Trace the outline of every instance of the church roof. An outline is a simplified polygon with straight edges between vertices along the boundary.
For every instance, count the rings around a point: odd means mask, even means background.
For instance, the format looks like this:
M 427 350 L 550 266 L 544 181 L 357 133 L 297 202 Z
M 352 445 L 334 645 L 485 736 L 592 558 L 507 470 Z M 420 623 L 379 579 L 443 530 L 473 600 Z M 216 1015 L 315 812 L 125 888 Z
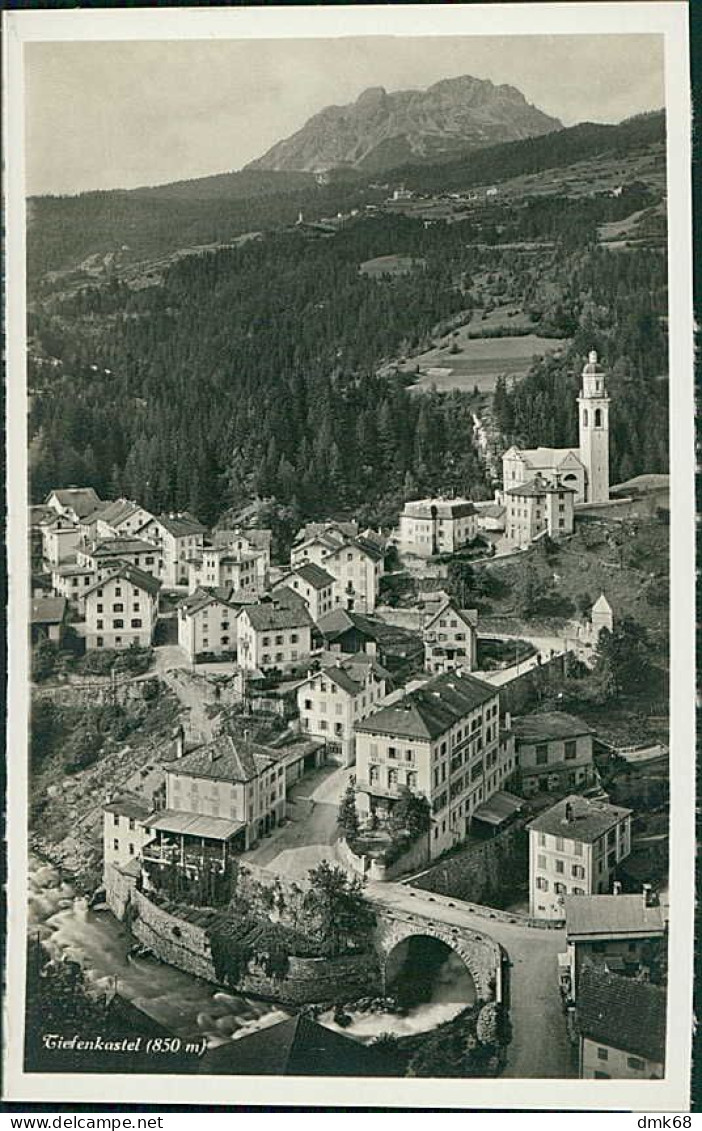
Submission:
M 612 609 L 604 594 L 602 593 L 592 607 L 592 612 L 606 612 L 611 613 Z
M 515 449 L 518 455 L 535 469 L 558 467 L 567 459 L 574 460 L 582 466 L 578 450 L 573 448 L 552 448 L 539 446 L 533 449 Z

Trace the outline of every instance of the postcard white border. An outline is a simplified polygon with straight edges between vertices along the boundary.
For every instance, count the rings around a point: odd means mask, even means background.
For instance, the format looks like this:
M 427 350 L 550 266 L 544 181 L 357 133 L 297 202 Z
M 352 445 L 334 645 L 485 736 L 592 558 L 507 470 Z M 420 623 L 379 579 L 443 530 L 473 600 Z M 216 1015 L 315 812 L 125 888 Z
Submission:
M 340 7 L 4 11 L 3 53 L 6 221 L 7 417 L 9 596 L 8 768 L 9 920 L 5 1014 L 5 1100 L 56 1103 L 196 1104 L 206 1098 L 208 1105 L 395 1106 L 409 1107 L 676 1111 L 688 1111 L 691 1052 L 694 878 L 695 705 L 694 575 L 694 425 L 691 204 L 691 117 L 687 2 L 662 3 L 474 4 L 353 6 Z M 387 36 L 635 34 L 663 34 L 666 66 L 670 314 L 671 462 L 671 654 L 674 659 L 671 705 L 671 909 L 667 1068 L 664 1081 L 494 1080 L 250 1077 L 166 1077 L 23 1073 L 22 1062 L 26 920 L 27 780 L 24 772 L 28 713 L 28 556 L 26 530 L 27 485 L 24 252 L 23 43 L 44 41 L 153 40 L 228 38 L 315 38 L 341 36 Z

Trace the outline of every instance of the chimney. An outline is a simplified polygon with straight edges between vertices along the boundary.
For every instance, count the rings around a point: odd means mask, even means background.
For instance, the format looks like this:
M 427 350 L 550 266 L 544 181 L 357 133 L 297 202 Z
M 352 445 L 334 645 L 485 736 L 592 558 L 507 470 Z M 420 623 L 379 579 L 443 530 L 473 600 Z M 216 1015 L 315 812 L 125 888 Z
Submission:
M 506 730 L 511 730 L 511 714 L 509 711 L 505 711 L 504 718 L 504 726 Z
M 175 741 L 176 751 L 176 758 L 179 759 L 184 756 L 184 741 L 185 735 L 183 726 L 179 724 L 176 728 L 173 736 Z
M 571 802 L 567 801 L 565 805 L 565 823 L 570 823 L 573 819 L 573 807 Z
M 653 906 L 652 889 L 652 885 L 648 883 L 644 884 L 642 889 L 643 903 L 643 907 L 646 908 Z
M 622 890 L 622 886 L 620 881 L 614 881 L 613 886 L 612 895 L 616 896 L 620 895 Z

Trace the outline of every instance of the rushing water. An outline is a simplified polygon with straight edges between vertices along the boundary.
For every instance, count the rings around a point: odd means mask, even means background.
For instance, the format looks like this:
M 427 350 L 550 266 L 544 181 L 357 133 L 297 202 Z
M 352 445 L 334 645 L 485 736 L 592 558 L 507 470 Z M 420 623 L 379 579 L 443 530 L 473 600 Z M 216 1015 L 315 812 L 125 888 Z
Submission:
M 88 982 L 96 989 L 110 989 L 116 986 L 120 993 L 183 1040 L 206 1036 L 211 1048 L 282 1021 L 290 1014 L 277 1006 L 216 989 L 212 984 L 153 959 L 128 956 L 134 941 L 122 924 L 108 911 L 93 911 L 53 867 L 32 858 L 29 867 L 29 930 L 32 937 L 39 937 L 52 958 L 64 956 L 80 963 Z M 366 1042 L 385 1031 L 401 1035 L 427 1031 L 454 1016 L 474 1000 L 474 985 L 458 956 L 451 952 L 436 968 L 423 1002 L 409 1007 L 402 1015 L 386 1013 L 353 1013 L 351 1025 L 340 1031 Z M 318 1019 L 328 1027 L 339 1030 L 330 1010 Z

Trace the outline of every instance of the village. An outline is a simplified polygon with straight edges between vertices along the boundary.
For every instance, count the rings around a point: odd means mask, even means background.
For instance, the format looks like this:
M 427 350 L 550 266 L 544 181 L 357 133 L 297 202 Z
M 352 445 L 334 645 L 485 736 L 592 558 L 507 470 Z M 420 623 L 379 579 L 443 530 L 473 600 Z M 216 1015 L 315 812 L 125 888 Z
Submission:
M 545 625 L 524 599 L 518 621 L 470 605 L 480 563 L 500 563 L 526 578 L 535 561 L 554 562 L 581 530 L 666 523 L 667 478 L 648 475 L 613 489 L 608 463 L 610 402 L 605 371 L 593 350 L 584 364 L 578 405 L 579 447 L 506 450 L 493 501 L 443 496 L 407 500 L 395 530 L 362 529 L 351 516 L 306 524 L 294 538 L 288 561 L 275 560 L 272 532 L 245 515 L 236 525 L 208 529 L 190 512 L 151 515 L 136 499 L 101 500 L 92 487 L 58 488 L 30 512 L 35 695 L 58 701 L 125 703 L 133 696 L 172 697 L 176 708 L 168 738 L 140 764 L 113 753 L 92 828 L 103 859 L 99 901 L 129 925 L 143 952 L 213 981 L 223 981 L 212 933 L 246 886 L 264 922 L 292 931 L 304 890 L 335 868 L 374 909 L 388 942 L 376 985 L 388 994 L 396 947 L 404 946 L 405 975 L 412 964 L 411 935 L 451 948 L 459 934 L 479 1003 L 509 1017 L 512 1036 L 489 1069 L 508 1074 L 647 1079 L 664 1075 L 667 893 L 667 745 L 663 742 L 611 734 L 578 715 L 576 690 L 612 660 L 612 643 L 628 620 L 605 585 L 566 622 Z M 358 1057 L 358 1045 L 341 1031 L 356 998 L 352 976 L 333 974 L 334 957 L 311 987 L 289 972 L 275 977 L 254 947 L 238 985 L 281 1002 L 337 1004 L 338 1056 Z M 553 1030 L 540 1063 L 529 1063 L 529 1001 L 537 993 Z M 234 1072 L 262 1047 L 258 1032 L 212 1054 Z M 85 750 L 72 769 L 89 775 L 100 754 Z M 495 948 L 487 970 L 476 925 Z

